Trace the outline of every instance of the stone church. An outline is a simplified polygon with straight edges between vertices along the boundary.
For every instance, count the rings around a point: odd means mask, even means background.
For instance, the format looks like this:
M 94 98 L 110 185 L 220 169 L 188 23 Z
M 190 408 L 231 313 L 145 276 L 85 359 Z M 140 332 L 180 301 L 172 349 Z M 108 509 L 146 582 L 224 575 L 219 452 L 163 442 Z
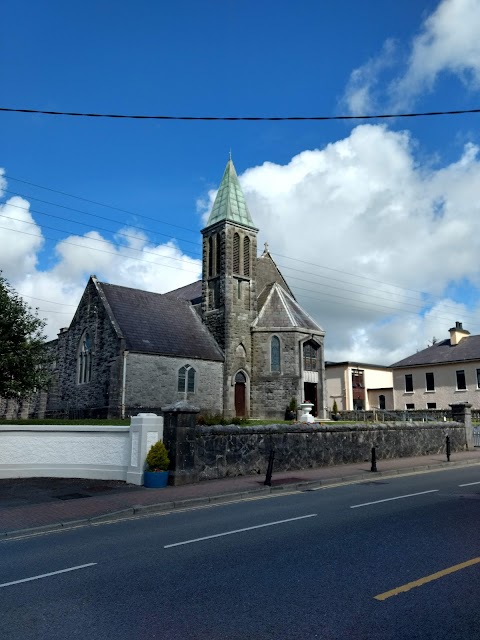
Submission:
M 45 403 L 45 416 L 67 414 L 71 417 L 129 416 L 145 410 L 160 411 L 161 407 L 183 399 L 200 408 L 202 413 L 259 418 L 283 418 L 287 406 L 294 397 L 298 404 L 306 400 L 314 403 L 314 414 L 324 418 L 326 403 L 324 356 L 324 331 L 299 305 L 267 248 L 257 257 L 257 230 L 249 212 L 233 163 L 229 159 L 207 224 L 203 231 L 203 279 L 164 295 L 105 283 L 91 275 L 71 324 L 48 346 L 56 353 L 54 378 Z

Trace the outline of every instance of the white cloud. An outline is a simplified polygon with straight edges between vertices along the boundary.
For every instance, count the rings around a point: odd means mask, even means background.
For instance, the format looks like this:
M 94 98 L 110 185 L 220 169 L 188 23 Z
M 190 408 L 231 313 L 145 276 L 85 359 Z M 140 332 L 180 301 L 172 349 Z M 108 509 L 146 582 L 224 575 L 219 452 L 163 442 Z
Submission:
M 364 125 L 353 130 L 349 136 L 322 149 L 300 153 L 286 165 L 267 163 L 248 170 L 239 177 L 255 224 L 260 228 L 259 247 L 266 240 L 275 259 L 302 304 L 327 331 L 326 352 L 329 359 L 352 359 L 390 363 L 426 344 L 433 335 L 441 339 L 458 319 L 470 330 L 480 332 L 473 310 L 451 303 L 446 293 L 455 282 L 469 281 L 480 287 L 480 237 L 477 232 L 480 203 L 475 195 L 480 189 L 480 164 L 475 145 L 467 144 L 459 160 L 438 170 L 420 164 L 415 155 L 417 145 L 408 132 L 393 132 L 382 126 Z
M 346 137 L 320 149 L 303 151 L 284 166 L 270 162 L 247 170 L 239 177 L 254 221 L 260 229 L 259 248 L 267 239 L 271 252 L 302 305 L 326 328 L 326 358 L 390 363 L 426 345 L 434 335 L 441 340 L 458 319 L 471 333 L 480 332 L 476 305 L 463 301 L 461 290 L 480 288 L 480 236 L 477 231 L 480 208 L 480 164 L 477 146 L 468 143 L 457 161 L 437 169 L 422 165 L 417 156 L 418 145 L 408 132 L 394 132 L 383 126 L 365 125 L 357 127 Z M 94 272 L 101 280 L 161 293 L 192 282 L 200 276 L 201 262 L 184 254 L 174 241 L 156 245 L 147 234 L 131 228 L 119 229 L 115 238 L 109 240 L 93 229 L 81 236 L 68 236 L 54 246 L 56 261 L 50 268 L 38 269 L 37 256 L 43 245 L 42 232 L 29 211 L 26 201 L 18 199 L 22 206 L 13 215 L 21 221 L 8 220 L 9 229 L 0 229 L 0 245 L 9 251 L 2 263 L 5 274 L 20 293 L 56 303 L 31 300 L 48 318 L 50 336 L 69 323 L 89 275 Z M 35 236 L 17 233 L 23 223 Z M 2 206 L 2 211 L 13 212 L 11 200 Z M 216 194 L 211 191 L 207 212 Z
M 29 210 L 29 203 L 21 197 L 15 196 L 7 200 L 4 204 L 0 204 L 0 243 L 2 258 L 0 265 L 4 276 L 9 278 L 18 273 L 29 272 L 35 269 L 37 261 L 37 254 L 43 244 L 43 239 L 40 228 L 35 222 Z M 3 187 L 7 186 L 4 181 Z M 0 179 L 0 190 L 2 185 Z
M 353 114 L 371 112 L 379 108 L 395 111 L 410 108 L 417 98 L 432 91 L 440 75 L 447 73 L 455 75 L 471 90 L 480 90 L 480 0 L 442 0 L 433 13 L 426 18 L 419 32 L 413 39 L 409 46 L 403 69 L 398 71 L 396 76 L 387 80 L 384 73 L 393 63 L 392 40 L 386 40 L 379 55 L 353 71 L 347 84 L 343 100 Z M 380 85 L 382 73 L 384 82 Z
M 376 108 L 376 95 L 381 75 L 393 66 L 395 61 L 396 44 L 393 39 L 387 39 L 383 45 L 382 50 L 378 56 L 372 58 L 363 65 L 355 69 L 351 74 L 344 94 L 343 101 L 351 113 L 355 115 L 367 115 L 373 113 Z
M 45 242 L 41 227 L 35 221 L 29 210 L 29 203 L 21 198 L 15 197 L 0 205 L 0 245 L 2 249 L 1 267 L 4 275 L 10 283 L 25 299 L 32 308 L 38 308 L 40 317 L 47 319 L 47 336 L 53 339 L 61 327 L 69 325 L 82 294 L 89 275 L 94 274 L 101 280 L 121 285 L 162 293 L 186 285 L 201 277 L 201 261 L 185 255 L 173 240 L 163 244 L 153 244 L 146 234 L 130 228 L 119 229 L 112 241 L 93 230 L 81 235 L 71 235 L 57 242 L 53 252 L 57 259 L 51 268 L 38 269 L 38 254 Z M 6 186 L 0 170 L 0 189 Z
M 413 42 L 406 72 L 392 86 L 395 101 L 399 104 L 405 103 L 426 91 L 432 90 L 439 74 L 443 72 L 455 73 L 466 85 L 476 89 L 480 88 L 480 0 L 443 0 L 432 15 L 427 18 L 420 33 Z

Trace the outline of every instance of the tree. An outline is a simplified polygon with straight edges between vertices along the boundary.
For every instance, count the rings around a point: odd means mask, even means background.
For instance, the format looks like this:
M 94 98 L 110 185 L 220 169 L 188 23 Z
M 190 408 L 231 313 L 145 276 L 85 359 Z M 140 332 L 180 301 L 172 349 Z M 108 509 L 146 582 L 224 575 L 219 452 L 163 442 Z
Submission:
M 0 274 L 0 397 L 19 399 L 47 386 L 49 381 L 51 358 L 45 345 L 46 336 L 42 333 L 46 322 L 38 317 Z

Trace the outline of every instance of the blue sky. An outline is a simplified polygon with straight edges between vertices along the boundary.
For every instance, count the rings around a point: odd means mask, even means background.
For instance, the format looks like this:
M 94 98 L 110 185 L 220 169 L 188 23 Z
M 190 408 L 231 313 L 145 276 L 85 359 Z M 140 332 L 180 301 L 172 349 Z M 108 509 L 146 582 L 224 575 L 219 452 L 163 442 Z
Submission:
M 231 150 L 254 219 L 301 302 L 326 330 L 327 357 L 389 363 L 425 345 L 432 334 L 441 339 L 457 319 L 473 332 L 480 332 L 477 315 L 479 274 L 475 242 L 480 172 L 476 156 L 480 115 L 360 122 L 173 122 L 91 119 L 0 113 L 0 165 L 4 170 L 2 212 L 12 220 L 0 219 L 0 240 L 5 248 L 0 264 L 5 276 L 48 319 L 49 336 L 68 323 L 89 274 L 114 283 L 164 291 L 198 278 L 201 225 Z M 0 29 L 0 106 L 79 112 L 186 115 L 326 115 L 479 108 L 480 104 L 480 2 L 476 0 L 406 0 L 396 4 L 378 0 L 223 2 L 67 2 L 4 1 Z

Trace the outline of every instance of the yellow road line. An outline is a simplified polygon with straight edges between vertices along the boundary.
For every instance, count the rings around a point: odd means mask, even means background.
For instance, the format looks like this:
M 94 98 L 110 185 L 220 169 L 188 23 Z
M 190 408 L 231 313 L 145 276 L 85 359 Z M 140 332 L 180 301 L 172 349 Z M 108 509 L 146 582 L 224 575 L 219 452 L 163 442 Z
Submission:
M 414 588 L 419 587 L 430 582 L 478 563 L 480 563 L 480 557 L 477 557 L 465 562 L 453 566 L 417 580 L 378 595 L 374 597 L 376 600 L 383 601 L 391 597 L 408 591 Z

